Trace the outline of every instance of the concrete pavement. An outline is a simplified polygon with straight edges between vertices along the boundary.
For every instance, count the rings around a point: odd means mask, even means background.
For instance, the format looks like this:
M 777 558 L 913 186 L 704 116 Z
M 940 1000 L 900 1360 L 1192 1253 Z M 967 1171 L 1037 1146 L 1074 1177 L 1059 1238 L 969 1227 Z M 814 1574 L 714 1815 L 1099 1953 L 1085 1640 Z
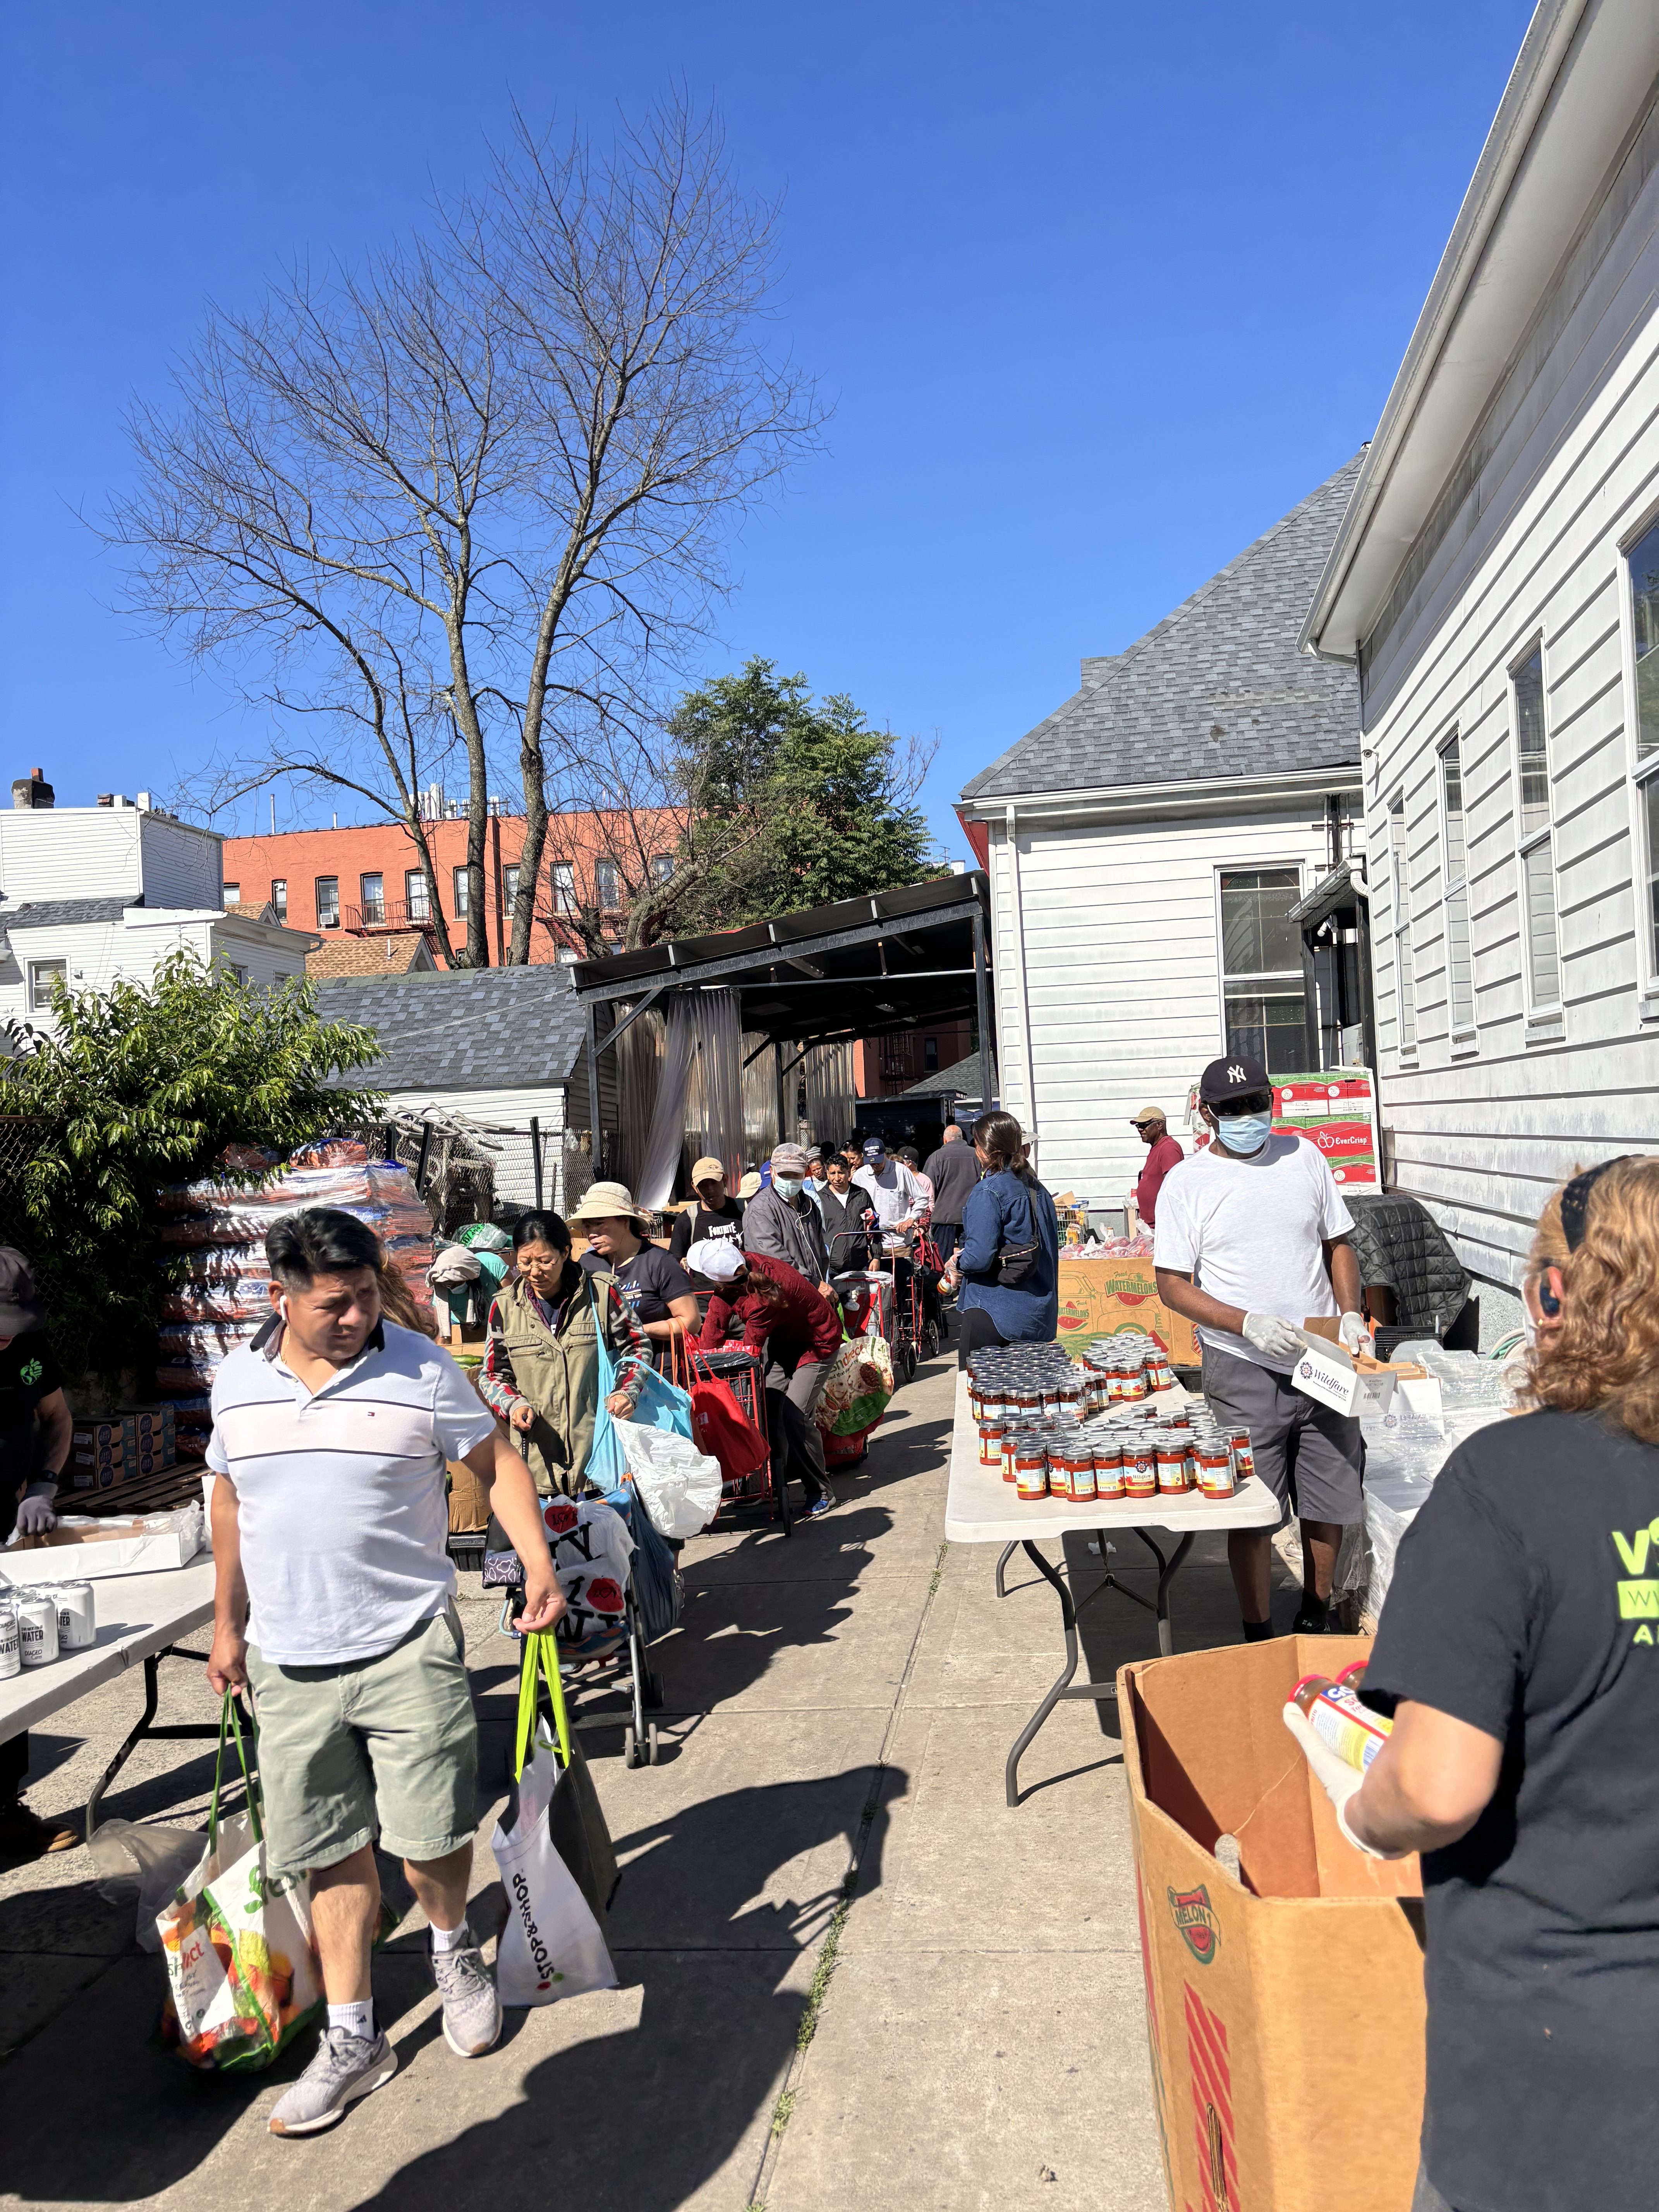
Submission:
M 320 2139 L 272 2139 L 264 2116 L 310 2050 L 251 2080 L 200 2078 L 149 2048 L 162 1970 L 132 1945 L 132 1908 L 101 1901 L 84 1850 L 0 1876 L 0 2188 L 21 2206 L 268 2204 L 438 2210 L 473 2192 L 507 2212 L 569 2190 L 589 2212 L 963 2212 L 982 2206 L 1158 2212 L 1164 2202 L 1150 2091 L 1122 1774 L 1112 1705 L 1062 1705 L 1024 1761 L 1022 1807 L 1004 1808 L 1000 1771 L 1009 1741 L 1060 1664 L 1057 1605 L 1028 1566 L 994 1600 L 991 1549 L 943 1547 L 942 1523 L 953 1369 L 940 1360 L 904 1390 L 839 1510 L 786 1540 L 771 1531 L 717 1534 L 688 1547 L 685 1623 L 654 1651 L 668 1704 L 659 1766 L 625 1771 L 619 1730 L 585 1737 L 624 1874 L 607 1929 L 623 1987 L 509 2018 L 502 2045 L 481 2062 L 459 2063 L 441 2042 L 416 1911 L 376 1962 L 376 1998 L 402 2060 L 396 2080 Z M 504 1908 L 487 1839 L 501 1799 L 515 1673 L 471 1577 L 462 1603 L 484 1736 L 474 1919 L 498 1927 Z M 74 1809 L 137 1710 L 138 1685 L 119 1684 L 82 1702 L 37 1736 L 30 1801 L 45 1814 Z M 199 1823 L 211 1771 L 205 1746 L 144 1746 L 106 1804 L 108 1817 Z M 1178 1646 L 1237 1635 L 1219 1539 L 1204 1539 L 1175 1590 Z M 1096 1680 L 1151 1646 L 1151 1616 L 1109 1595 L 1085 1619 L 1085 1646 Z M 211 1714 L 211 1698 L 195 1668 L 164 1666 L 162 1718 Z M 1088 1583 L 1080 1538 L 1066 1540 L 1074 1574 Z

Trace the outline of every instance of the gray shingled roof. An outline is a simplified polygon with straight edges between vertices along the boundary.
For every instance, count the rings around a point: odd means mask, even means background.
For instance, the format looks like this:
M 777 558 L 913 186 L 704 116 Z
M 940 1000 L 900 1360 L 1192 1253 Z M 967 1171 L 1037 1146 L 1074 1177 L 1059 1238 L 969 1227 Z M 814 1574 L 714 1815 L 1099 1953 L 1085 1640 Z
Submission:
M 384 977 L 329 979 L 316 985 L 316 1002 L 325 1018 L 363 1024 L 378 1032 L 385 1058 L 346 1080 L 393 1093 L 541 1087 L 569 1082 L 585 1040 L 585 1019 L 567 969 L 549 965 L 464 971 L 440 970 Z
M 1121 654 L 1084 659 L 1080 690 L 964 786 L 963 799 L 1114 787 L 1358 764 L 1359 707 L 1354 672 L 1297 653 L 1297 638 L 1341 521 L 1364 453 L 1356 457 Z
M 128 908 L 143 906 L 142 897 L 108 896 L 20 903 L 15 906 L 0 902 L 0 928 L 56 927 L 118 921 Z
M 981 1071 L 979 1054 L 974 1053 L 910 1085 L 900 1095 L 905 1097 L 939 1095 L 951 1093 L 975 1097 L 979 1097 Z M 992 1074 L 994 1084 L 997 1077 L 994 1052 L 992 1056 Z

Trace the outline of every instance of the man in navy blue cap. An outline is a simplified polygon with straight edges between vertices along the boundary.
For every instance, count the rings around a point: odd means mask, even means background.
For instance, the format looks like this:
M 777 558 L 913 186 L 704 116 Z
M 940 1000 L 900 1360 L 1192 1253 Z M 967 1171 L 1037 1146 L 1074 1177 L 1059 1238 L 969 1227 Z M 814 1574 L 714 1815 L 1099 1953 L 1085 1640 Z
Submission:
M 1291 1632 L 1321 1632 L 1328 1627 L 1332 1576 L 1343 1528 L 1362 1518 L 1360 1426 L 1293 1389 L 1291 1375 L 1304 1346 L 1300 1323 L 1306 1318 L 1339 1316 L 1340 1340 L 1352 1352 L 1368 1346 L 1351 1218 L 1322 1154 L 1302 1136 L 1273 1129 L 1274 1096 L 1267 1070 L 1250 1055 L 1226 1054 L 1206 1066 L 1198 1086 L 1200 1111 L 1212 1141 L 1172 1169 L 1158 1193 L 1154 1237 L 1154 1272 L 1163 1303 L 1197 1325 L 1203 1350 L 1203 1389 L 1212 1410 L 1224 1423 L 1249 1427 L 1257 1474 L 1300 1518 L 1304 1561 L 1304 1598 Z M 1270 1637 L 1271 1532 L 1260 1529 L 1231 1531 L 1228 1553 L 1248 1641 Z

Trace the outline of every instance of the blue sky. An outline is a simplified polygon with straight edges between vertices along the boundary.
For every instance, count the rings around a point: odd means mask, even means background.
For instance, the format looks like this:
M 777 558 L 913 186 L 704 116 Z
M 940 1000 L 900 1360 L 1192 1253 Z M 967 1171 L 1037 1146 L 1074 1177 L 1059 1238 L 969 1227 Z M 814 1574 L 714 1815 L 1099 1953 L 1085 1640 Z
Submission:
M 354 256 L 421 220 L 429 189 L 477 173 L 483 139 L 501 135 L 510 104 L 608 129 L 617 103 L 636 109 L 677 79 L 720 108 L 743 181 L 783 201 L 784 331 L 836 404 L 826 450 L 743 535 L 710 671 L 758 652 L 858 700 L 874 720 L 939 741 L 926 803 L 947 851 L 966 853 L 949 805 L 961 783 L 1074 688 L 1078 656 L 1119 650 L 1346 459 L 1371 431 L 1529 17 L 1522 0 L 1185 7 L 906 5 L 817 10 L 644 0 L 625 10 L 477 0 L 460 12 L 422 0 L 137 9 L 89 0 L 75 8 L 12 10 L 0 38 L 0 406 L 8 455 L 0 478 L 0 648 L 5 654 L 9 777 L 40 764 L 69 804 L 109 787 L 165 789 L 210 750 L 237 742 L 240 708 L 110 610 L 118 579 L 81 520 L 125 480 L 120 411 L 131 394 L 159 395 L 208 298 L 250 303 L 266 272 L 295 252 Z

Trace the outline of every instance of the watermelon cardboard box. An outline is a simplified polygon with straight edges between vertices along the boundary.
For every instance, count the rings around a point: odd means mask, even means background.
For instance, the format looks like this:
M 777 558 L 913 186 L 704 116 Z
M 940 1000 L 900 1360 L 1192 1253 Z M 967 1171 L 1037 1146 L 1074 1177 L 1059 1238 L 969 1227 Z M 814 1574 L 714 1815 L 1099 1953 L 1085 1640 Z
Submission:
M 1280 1713 L 1296 1680 L 1306 1672 L 1334 1673 L 1367 1654 L 1366 1638 L 1291 1638 L 1130 1664 L 1117 1677 L 1137 1879 L 1153 2081 L 1171 2212 L 1328 2212 L 1334 2206 L 1409 2212 L 1417 2167 L 1424 2080 L 1424 2003 L 1419 1861 L 1369 1861 L 1347 1844 Z M 1237 1839 L 1241 1876 L 1235 1878 L 1212 1854 L 1220 1835 Z

